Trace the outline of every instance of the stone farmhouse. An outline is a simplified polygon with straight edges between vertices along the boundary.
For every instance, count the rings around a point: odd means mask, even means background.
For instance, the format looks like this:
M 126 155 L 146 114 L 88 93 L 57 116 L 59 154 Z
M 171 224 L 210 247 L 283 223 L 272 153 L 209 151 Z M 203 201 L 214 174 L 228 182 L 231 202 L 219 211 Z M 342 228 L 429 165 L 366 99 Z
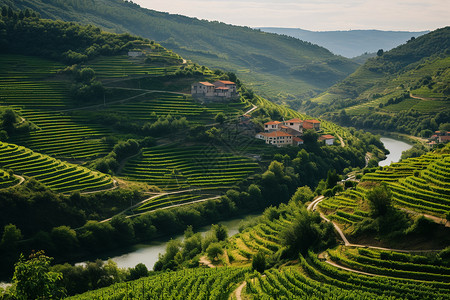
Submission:
M 237 91 L 236 85 L 234 82 L 221 80 L 213 83 L 207 82 L 198 82 L 191 85 L 191 94 L 194 98 L 198 98 L 206 102 L 221 102 L 239 98 L 240 95 Z
M 318 138 L 319 141 L 323 141 L 326 145 L 333 145 L 335 138 L 334 136 L 330 135 L 323 135 Z
M 428 139 L 429 141 L 428 145 L 433 146 L 437 145 L 438 144 L 444 144 L 450 142 L 450 132 L 446 131 L 435 131 L 435 133 Z
M 320 128 L 320 121 L 314 120 L 301 120 L 296 118 L 282 122 L 278 121 L 271 121 L 264 124 L 264 132 L 258 133 L 255 137 L 259 139 L 265 140 L 266 144 L 270 144 L 275 145 L 279 147 L 290 145 L 300 145 L 304 143 L 304 142 L 301 138 L 304 129 L 314 129 L 319 132 Z M 306 127 L 304 126 L 306 123 Z

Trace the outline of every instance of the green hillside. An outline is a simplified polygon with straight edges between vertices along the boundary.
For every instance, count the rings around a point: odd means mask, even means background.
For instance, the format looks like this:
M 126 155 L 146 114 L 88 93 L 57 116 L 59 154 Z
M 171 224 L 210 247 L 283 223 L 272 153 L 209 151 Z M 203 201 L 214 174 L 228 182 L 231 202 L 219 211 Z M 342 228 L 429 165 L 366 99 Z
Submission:
M 343 57 L 334 55 L 324 48 L 294 38 L 267 33 L 245 27 L 233 26 L 218 22 L 212 22 L 154 11 L 142 8 L 134 3 L 120 0 L 60 1 L 54 0 L 50 1 L 32 0 L 19 1 L 1 0 L 0 6 L 7 5 L 17 9 L 29 8 L 38 12 L 44 18 L 72 21 L 99 26 L 108 31 L 120 33 L 127 32 L 155 40 L 186 58 L 198 63 L 236 73 L 247 85 L 263 96 L 286 103 L 304 100 L 316 95 L 354 71 L 358 65 Z
M 438 130 L 440 125 L 450 122 L 449 102 L 450 68 L 449 45 L 450 28 L 446 27 L 411 40 L 405 44 L 374 58 L 369 60 L 349 77 L 332 87 L 328 91 L 313 99 L 305 108 L 322 115 L 328 119 L 348 125 L 364 128 L 387 130 L 419 135 L 422 130 Z

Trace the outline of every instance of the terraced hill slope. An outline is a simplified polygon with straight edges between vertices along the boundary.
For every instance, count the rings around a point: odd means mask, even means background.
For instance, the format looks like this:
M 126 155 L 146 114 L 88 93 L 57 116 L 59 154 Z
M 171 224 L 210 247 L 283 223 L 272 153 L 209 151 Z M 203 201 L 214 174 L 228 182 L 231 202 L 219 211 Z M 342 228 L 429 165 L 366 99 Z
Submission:
M 349 77 L 332 87 L 328 91 L 313 99 L 304 108 L 323 115 L 327 119 L 349 125 L 365 128 L 395 131 L 418 135 L 424 130 L 438 130 L 440 125 L 450 122 L 449 88 L 450 84 L 450 67 L 449 46 L 450 27 L 446 27 L 411 40 L 404 44 L 375 58 L 369 60 Z
M 15 173 L 27 176 L 32 177 L 41 182 L 51 189 L 58 192 L 69 193 L 75 191 L 97 191 L 109 189 L 115 187 L 111 177 L 107 175 L 92 171 L 86 168 L 64 162 L 42 154 L 36 153 L 22 146 L 0 142 L 0 167 L 6 169 L 11 169 Z
M 45 18 L 79 22 L 99 26 L 109 31 L 120 33 L 127 32 L 155 40 L 164 46 L 175 51 L 184 57 L 198 63 L 234 72 L 249 86 L 263 96 L 284 102 L 295 102 L 301 99 L 306 99 L 321 92 L 339 80 L 344 78 L 356 69 L 357 64 L 343 57 L 334 55 L 324 48 L 290 37 L 267 33 L 245 27 L 233 26 L 218 22 L 212 22 L 144 9 L 133 3 L 120 0 L 70 1 L 52 1 L 30 0 L 20 1 L 0 0 L 0 6 L 7 5 L 15 9 L 29 8 L 38 12 Z

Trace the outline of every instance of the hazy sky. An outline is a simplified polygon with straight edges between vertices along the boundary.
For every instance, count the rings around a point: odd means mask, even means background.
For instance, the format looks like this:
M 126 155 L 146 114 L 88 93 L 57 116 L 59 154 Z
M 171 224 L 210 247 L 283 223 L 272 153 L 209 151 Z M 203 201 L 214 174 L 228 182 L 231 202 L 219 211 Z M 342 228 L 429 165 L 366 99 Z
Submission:
M 230 0 L 168 0 L 164 1 L 158 0 L 132 0 L 136 3 L 146 8 L 210 20 L 216 20 L 231 24 L 255 27 L 284 27 L 299 28 L 311 30 L 339 30 L 362 29 L 397 30 L 419 31 L 424 30 L 431 30 L 450 25 L 450 0 L 321 0 L 304 0 L 300 1 L 286 0 Z

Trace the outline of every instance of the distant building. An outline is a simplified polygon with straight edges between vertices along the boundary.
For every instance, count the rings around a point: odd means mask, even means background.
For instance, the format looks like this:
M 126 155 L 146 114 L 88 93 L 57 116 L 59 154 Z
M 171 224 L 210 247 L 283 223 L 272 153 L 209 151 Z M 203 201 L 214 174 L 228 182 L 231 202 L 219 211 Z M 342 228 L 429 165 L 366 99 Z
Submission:
M 276 121 L 270 121 L 272 122 L 268 122 L 264 123 L 264 131 L 266 132 L 270 132 L 279 130 L 279 126 L 283 123 L 282 122 Z
M 293 145 L 297 146 L 300 145 L 304 144 L 304 142 L 301 138 L 297 137 L 293 137 Z
M 140 51 L 129 51 L 128 54 L 129 57 L 139 57 L 144 55 L 144 53 Z
M 293 144 L 293 136 L 285 132 L 281 131 L 272 131 L 270 132 L 263 132 L 259 133 L 255 136 L 256 138 L 264 140 L 267 144 L 276 145 L 274 146 L 281 147 L 291 145 Z
M 323 142 L 327 145 L 333 145 L 335 138 L 334 136 L 330 135 L 323 135 L 318 138 L 319 141 L 325 141 Z
M 240 94 L 237 92 L 236 83 L 229 81 L 217 81 L 213 83 L 205 82 L 201 82 L 195 83 L 191 85 L 191 95 L 194 97 L 201 98 L 206 101 L 222 101 L 232 99 L 239 98 Z
M 284 125 L 295 130 L 299 132 L 302 132 L 303 126 L 303 121 L 297 118 L 293 118 L 295 119 L 289 119 L 291 120 L 284 121 Z
M 427 143 L 432 146 L 433 146 L 437 144 L 444 144 L 449 142 L 450 140 L 450 132 L 446 131 L 436 131 L 434 135 L 432 135 L 429 139 L 430 143 Z
M 320 131 L 320 121 L 316 120 L 312 119 L 314 120 L 304 120 L 302 125 L 303 129 L 313 129 L 317 131 Z

